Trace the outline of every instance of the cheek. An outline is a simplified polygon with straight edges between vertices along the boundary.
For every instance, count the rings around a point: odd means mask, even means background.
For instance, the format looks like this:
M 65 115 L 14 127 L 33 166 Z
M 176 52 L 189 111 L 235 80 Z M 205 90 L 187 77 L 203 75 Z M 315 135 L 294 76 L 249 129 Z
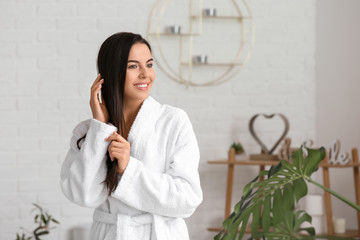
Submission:
M 125 84 L 130 84 L 135 81 L 133 80 L 136 79 L 136 73 L 135 75 L 134 71 L 127 71 L 126 75 L 126 79 Z
M 124 88 L 127 89 L 131 88 L 132 84 L 133 86 L 133 81 L 131 75 L 132 74 L 127 74 L 125 82 L 125 84 Z
M 156 74 L 154 70 L 152 70 L 151 75 L 150 73 L 152 81 L 154 81 L 156 76 Z

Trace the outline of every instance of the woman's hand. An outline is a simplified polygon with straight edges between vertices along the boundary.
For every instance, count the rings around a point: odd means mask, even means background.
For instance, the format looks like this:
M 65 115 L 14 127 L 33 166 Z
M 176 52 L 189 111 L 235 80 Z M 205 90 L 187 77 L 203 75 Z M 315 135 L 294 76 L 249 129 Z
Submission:
M 104 81 L 104 79 L 101 79 L 101 75 L 99 74 L 97 78 L 95 80 L 91 88 L 90 105 L 92 113 L 94 119 L 98 120 L 104 123 L 108 123 L 109 119 L 108 111 L 107 110 L 105 103 L 102 97 L 102 103 L 99 102 L 98 95 L 99 91 L 101 90 L 102 84 Z
M 122 136 L 115 132 L 112 132 L 114 133 L 105 140 L 107 141 L 111 141 L 111 143 L 108 149 L 111 161 L 113 161 L 117 159 L 118 163 L 118 170 L 117 168 L 118 173 L 123 174 L 127 166 L 130 159 L 130 145 Z

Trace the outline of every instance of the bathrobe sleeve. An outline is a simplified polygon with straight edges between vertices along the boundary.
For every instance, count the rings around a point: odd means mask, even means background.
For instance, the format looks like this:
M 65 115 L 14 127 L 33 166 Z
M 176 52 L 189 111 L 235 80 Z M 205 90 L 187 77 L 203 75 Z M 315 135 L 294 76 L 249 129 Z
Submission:
M 105 163 L 106 154 L 109 144 L 105 139 L 112 134 L 113 131 L 116 131 L 116 126 L 108 125 L 94 119 L 89 119 L 78 124 L 73 131 L 73 135 L 71 139 L 70 148 L 61 169 L 61 185 L 64 195 L 70 200 L 82 206 L 91 207 L 97 207 L 107 199 L 108 195 L 106 186 L 102 183 L 106 176 L 106 161 Z M 84 136 L 86 133 L 86 137 L 81 144 L 80 151 L 77 145 L 77 140 Z
M 169 161 L 169 169 L 164 173 L 158 173 L 147 169 L 140 160 L 131 157 L 128 165 L 122 177 L 116 190 L 113 192 L 112 196 L 122 201 L 128 205 L 143 211 L 163 216 L 172 217 L 188 217 L 194 212 L 196 208 L 202 201 L 202 192 L 198 173 L 199 155 L 199 151 L 197 141 L 190 122 L 185 112 L 181 111 L 180 120 L 176 126 L 176 130 L 175 139 L 168 139 L 174 145 L 171 152 L 166 160 Z

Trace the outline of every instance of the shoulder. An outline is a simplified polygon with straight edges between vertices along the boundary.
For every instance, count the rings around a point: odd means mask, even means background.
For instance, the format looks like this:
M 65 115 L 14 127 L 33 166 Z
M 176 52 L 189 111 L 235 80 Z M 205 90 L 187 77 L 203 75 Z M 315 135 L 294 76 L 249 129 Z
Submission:
M 157 110 L 158 112 L 158 120 L 165 121 L 163 122 L 171 123 L 174 125 L 179 126 L 185 123 L 186 122 L 190 122 L 190 120 L 187 114 L 183 109 L 166 104 L 161 104 L 157 102 L 158 106 Z M 152 99 L 155 101 L 157 100 Z
M 163 104 L 164 115 L 168 116 L 174 120 L 177 121 L 183 121 L 188 119 L 188 115 L 187 114 L 183 109 L 176 107 L 165 104 Z
M 183 109 L 165 104 L 162 104 L 161 107 L 162 111 L 162 115 L 161 120 L 158 121 L 163 123 L 164 129 L 166 129 L 171 143 L 173 143 L 173 146 L 197 146 L 197 142 L 195 133 L 190 119 L 187 113 Z

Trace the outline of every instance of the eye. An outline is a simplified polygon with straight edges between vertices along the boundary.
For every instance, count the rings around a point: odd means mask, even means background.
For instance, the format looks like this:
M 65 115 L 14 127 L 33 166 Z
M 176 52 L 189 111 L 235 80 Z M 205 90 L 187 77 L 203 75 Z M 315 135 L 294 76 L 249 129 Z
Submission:
M 149 68 L 152 68 L 153 67 L 153 63 L 151 63 L 147 64 L 148 69 Z
M 133 65 L 129 65 L 128 68 L 133 69 L 137 68 L 137 65 L 135 64 L 131 64 Z

